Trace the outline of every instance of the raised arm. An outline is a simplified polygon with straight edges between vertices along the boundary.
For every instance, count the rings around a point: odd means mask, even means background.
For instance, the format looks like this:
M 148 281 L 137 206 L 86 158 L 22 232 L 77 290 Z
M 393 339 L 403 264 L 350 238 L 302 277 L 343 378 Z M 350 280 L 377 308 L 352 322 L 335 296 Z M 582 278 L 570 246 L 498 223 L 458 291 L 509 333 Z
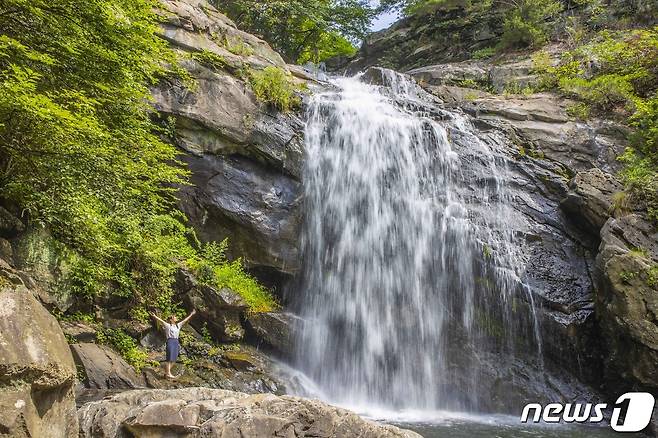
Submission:
M 196 310 L 194 308 L 193 311 L 184 319 L 180 322 L 181 326 L 188 322 L 192 317 L 193 316 L 196 314 Z
M 163 325 L 167 323 L 166 322 L 160 318 L 154 313 L 152 313 L 153 318 L 155 318 L 155 320 Z

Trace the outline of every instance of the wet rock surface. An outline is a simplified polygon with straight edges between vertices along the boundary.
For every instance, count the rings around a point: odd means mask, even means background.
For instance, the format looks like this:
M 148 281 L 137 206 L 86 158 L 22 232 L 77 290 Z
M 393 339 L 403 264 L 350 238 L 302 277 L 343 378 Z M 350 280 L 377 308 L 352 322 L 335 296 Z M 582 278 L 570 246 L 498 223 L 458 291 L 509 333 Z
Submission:
M 129 434 L 136 437 L 192 437 L 211 436 L 234 437 L 325 437 L 400 437 L 415 438 L 420 436 L 415 433 L 392 426 L 385 426 L 362 419 L 355 414 L 320 402 L 285 396 L 278 397 L 270 394 L 247 395 L 242 393 L 202 388 L 187 388 L 178 390 L 140 390 L 125 392 L 101 401 L 85 404 L 79 411 L 81 430 L 80 436 L 94 438 L 125 436 Z
M 506 376 L 492 368 L 505 357 L 483 361 L 482 386 L 497 381 L 520 384 L 518 391 L 531 399 L 533 393 L 546 399 L 594 398 L 601 381 L 605 339 L 601 340 L 595 306 L 597 287 L 593 280 L 595 261 L 599 244 L 599 228 L 614 214 L 613 197 L 623 189 L 612 173 L 618 166 L 614 157 L 624 146 L 622 131 L 608 128 L 607 122 L 595 120 L 588 124 L 572 122 L 566 112 L 567 102 L 552 95 L 500 96 L 484 93 L 481 98 L 456 100 L 446 106 L 444 96 L 436 92 L 435 85 L 426 88 L 444 101 L 437 104 L 430 98 L 420 98 L 434 109 L 425 112 L 437 120 L 446 120 L 452 149 L 460 156 L 460 169 L 464 183 L 458 189 L 468 201 L 474 221 L 488 209 L 477 196 L 468 196 L 484 187 L 494 187 L 502 183 L 508 187 L 511 210 L 503 220 L 514 224 L 517 245 L 522 249 L 525 268 L 522 281 L 532 292 L 532 305 L 524 293 L 516 294 L 517 319 L 532 314 L 532 306 L 536 308 L 536 320 L 542 343 L 541 348 L 552 382 L 547 381 L 532 358 L 533 353 L 520 346 L 520 357 L 528 356 L 526 365 L 520 362 L 510 368 L 512 374 Z M 477 129 L 477 139 L 450 128 L 452 116 L 441 109 L 444 105 L 460 114 Z M 487 144 L 501 167 L 500 175 L 489 175 L 479 147 L 474 146 L 478 140 Z M 509 409 L 515 406 L 501 394 L 496 405 L 497 410 L 504 405 Z M 522 383 L 521 375 L 534 375 L 533 384 Z M 578 380 L 597 388 L 588 388 Z M 481 360 L 483 352 L 478 352 L 477 357 Z
M 288 274 L 296 272 L 299 267 L 299 228 L 301 224 L 301 186 L 299 182 L 261 164 L 239 156 L 223 157 L 208 155 L 201 157 L 185 157 L 192 174 L 193 187 L 183 188 L 179 194 L 181 207 L 191 220 L 202 239 L 220 241 L 229 235 L 231 248 L 238 253 L 244 255 L 252 266 L 266 266 Z
M 296 316 L 290 313 L 274 312 L 269 312 L 265 313 L 255 313 L 246 316 L 246 323 L 248 328 L 257 340 L 257 345 L 272 349 L 278 354 L 285 357 L 292 357 L 294 346 L 294 333 L 301 328 L 302 321 Z
M 617 159 L 627 145 L 628 128 L 611 121 L 595 119 L 584 122 L 574 121 L 567 113 L 569 101 L 550 94 L 535 94 L 528 96 L 504 96 L 485 93 L 465 95 L 471 89 L 444 84 L 453 83 L 444 70 L 431 69 L 437 77 L 426 88 L 453 108 L 458 108 L 470 115 L 483 132 L 501 130 L 510 143 L 509 155 L 515 157 L 512 166 L 519 174 L 514 183 L 519 191 L 515 198 L 515 208 L 528 218 L 528 232 L 524 232 L 529 254 L 527 269 L 528 282 L 538 294 L 546 356 L 557 367 L 566 371 L 578 369 L 577 377 L 610 395 L 631 387 L 655 390 L 656 365 L 654 301 L 658 295 L 650 277 L 651 268 L 655 266 L 658 241 L 655 226 L 644 219 L 646 213 L 632 201 L 615 175 L 621 166 Z

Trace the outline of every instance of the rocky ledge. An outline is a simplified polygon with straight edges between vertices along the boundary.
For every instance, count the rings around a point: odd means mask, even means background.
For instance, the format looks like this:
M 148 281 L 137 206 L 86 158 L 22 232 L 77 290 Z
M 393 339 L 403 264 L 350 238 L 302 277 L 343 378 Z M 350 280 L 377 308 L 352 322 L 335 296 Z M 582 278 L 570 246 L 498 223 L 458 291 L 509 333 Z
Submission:
M 277 396 L 269 394 L 248 395 L 243 393 L 203 388 L 188 388 L 173 390 L 135 390 L 122 393 L 100 401 L 87 403 L 79 409 L 80 437 L 109 438 L 132 436 L 137 438 L 182 437 L 203 437 L 214 436 L 228 438 L 237 437 L 334 437 L 413 438 L 421 436 L 413 432 L 365 420 L 353 413 L 318 401 L 288 396 Z

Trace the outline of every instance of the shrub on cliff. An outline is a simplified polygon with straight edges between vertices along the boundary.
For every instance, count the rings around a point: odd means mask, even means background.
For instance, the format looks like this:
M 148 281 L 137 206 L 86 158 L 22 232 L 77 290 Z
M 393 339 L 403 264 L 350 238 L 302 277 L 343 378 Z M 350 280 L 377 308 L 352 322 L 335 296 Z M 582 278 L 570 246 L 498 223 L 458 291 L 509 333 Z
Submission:
M 250 80 L 253 90 L 258 100 L 270 104 L 278 109 L 282 111 L 288 111 L 298 106 L 302 103 L 296 93 L 298 89 L 291 76 L 282 69 L 274 66 L 269 66 L 264 69 L 259 71 L 252 71 Z

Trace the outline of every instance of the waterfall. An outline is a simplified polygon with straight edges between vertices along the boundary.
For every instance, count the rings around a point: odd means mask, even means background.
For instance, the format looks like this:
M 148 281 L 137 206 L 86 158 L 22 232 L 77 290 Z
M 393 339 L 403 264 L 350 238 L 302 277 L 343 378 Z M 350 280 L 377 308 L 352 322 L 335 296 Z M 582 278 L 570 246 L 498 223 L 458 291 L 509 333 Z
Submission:
M 541 356 L 537 323 L 529 288 L 523 283 L 524 257 L 523 241 L 517 238 L 508 167 L 509 145 L 496 133 L 481 134 L 463 114 L 440 109 L 412 80 L 391 71 L 377 69 L 385 86 L 369 84 L 364 76 L 334 79 L 331 88 L 313 95 L 309 104 L 306 138 L 304 256 L 299 311 L 306 322 L 297 339 L 297 364 L 331 402 L 351 406 L 427 410 L 444 409 L 481 410 L 480 384 L 489 354 Z

